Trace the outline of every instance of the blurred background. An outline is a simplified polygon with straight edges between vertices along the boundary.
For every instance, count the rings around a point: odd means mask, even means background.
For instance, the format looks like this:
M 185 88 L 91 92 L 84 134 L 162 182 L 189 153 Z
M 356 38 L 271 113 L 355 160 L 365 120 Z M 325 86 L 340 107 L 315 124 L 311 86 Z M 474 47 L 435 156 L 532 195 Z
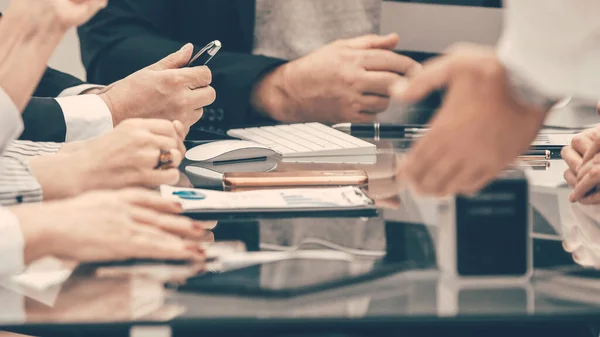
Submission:
M 446 0 L 396 1 L 386 1 L 383 7 L 382 24 L 382 33 L 397 32 L 401 35 L 401 42 L 397 49 L 404 51 L 416 52 L 418 59 L 421 52 L 425 58 L 431 53 L 442 52 L 448 45 L 458 41 L 467 41 L 493 45 L 499 37 L 502 21 L 500 5 L 501 0 Z M 85 79 L 85 72 L 80 60 L 78 41 L 75 31 L 71 31 L 65 37 L 63 41 L 56 50 L 50 61 L 52 67 L 80 78 Z M 0 0 L 0 10 L 6 9 L 11 0 Z

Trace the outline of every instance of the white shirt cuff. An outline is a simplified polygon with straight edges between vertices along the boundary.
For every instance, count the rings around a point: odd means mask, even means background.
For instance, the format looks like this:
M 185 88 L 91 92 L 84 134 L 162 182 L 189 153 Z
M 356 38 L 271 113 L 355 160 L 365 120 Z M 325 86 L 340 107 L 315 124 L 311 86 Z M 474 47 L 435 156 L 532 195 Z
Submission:
M 2 263 L 0 263 L 0 275 L 8 275 L 21 272 L 24 268 L 24 240 L 18 218 L 11 212 L 4 208 L 0 208 L 0 233 L 3 233 L 0 237 L 0 257 L 2 257 Z
M 58 97 L 62 97 L 75 96 L 82 94 L 85 91 L 96 88 L 104 88 L 104 86 L 92 84 L 83 84 L 68 88 L 61 92 Z
M 86 140 L 103 134 L 113 129 L 113 121 L 111 111 L 102 99 L 96 95 L 81 95 L 79 96 L 61 97 L 55 99 L 61 107 L 65 118 L 66 126 L 66 142 L 70 142 Z

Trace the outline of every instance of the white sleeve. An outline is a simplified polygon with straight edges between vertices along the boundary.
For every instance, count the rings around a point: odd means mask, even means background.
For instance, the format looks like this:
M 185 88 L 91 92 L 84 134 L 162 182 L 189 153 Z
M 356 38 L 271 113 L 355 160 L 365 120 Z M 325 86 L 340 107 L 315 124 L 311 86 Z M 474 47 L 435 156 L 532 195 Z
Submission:
M 55 99 L 60 105 L 64 115 L 66 124 L 66 142 L 81 141 L 101 135 L 113 129 L 113 121 L 111 112 L 103 100 L 98 95 L 82 95 L 78 96 L 60 97 Z
M 0 263 L 0 275 L 8 275 L 17 273 L 23 270 L 24 266 L 24 240 L 17 217 L 10 211 L 4 208 L 0 208 L 0 258 L 2 259 L 2 263 Z
M 499 54 L 503 61 L 524 78 L 546 93 L 558 97 L 571 96 L 596 101 L 600 92 L 600 42 L 600 22 L 597 15 L 600 11 L 600 1 L 594 0 L 566 1 L 562 0 L 505 0 L 503 35 L 499 44 Z
M 100 88 L 104 88 L 104 86 L 92 84 L 82 84 L 72 87 L 68 88 L 64 90 L 60 93 L 58 97 L 64 97 L 81 95 L 83 92 L 91 89 Z

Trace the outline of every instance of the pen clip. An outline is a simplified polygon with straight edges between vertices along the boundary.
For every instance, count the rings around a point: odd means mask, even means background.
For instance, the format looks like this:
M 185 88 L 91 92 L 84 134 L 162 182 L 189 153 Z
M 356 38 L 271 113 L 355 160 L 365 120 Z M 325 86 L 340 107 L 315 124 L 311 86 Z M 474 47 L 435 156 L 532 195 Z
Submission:
M 209 57 L 204 63 L 204 65 L 208 63 L 216 54 L 221 48 L 222 45 L 221 45 L 220 41 L 216 40 L 209 43 L 192 57 L 192 59 L 188 62 L 188 66 L 190 66 L 201 56 L 205 53 L 208 53 Z

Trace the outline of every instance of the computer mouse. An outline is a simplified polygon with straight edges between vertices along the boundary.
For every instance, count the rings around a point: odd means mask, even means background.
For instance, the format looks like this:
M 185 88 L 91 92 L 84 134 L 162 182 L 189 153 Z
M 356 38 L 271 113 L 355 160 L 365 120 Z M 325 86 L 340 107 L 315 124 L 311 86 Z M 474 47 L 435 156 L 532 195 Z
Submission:
M 223 140 L 200 145 L 197 146 L 187 151 L 185 158 L 195 162 L 224 162 L 263 158 L 277 154 L 278 153 L 268 147 L 251 141 L 237 140 Z

